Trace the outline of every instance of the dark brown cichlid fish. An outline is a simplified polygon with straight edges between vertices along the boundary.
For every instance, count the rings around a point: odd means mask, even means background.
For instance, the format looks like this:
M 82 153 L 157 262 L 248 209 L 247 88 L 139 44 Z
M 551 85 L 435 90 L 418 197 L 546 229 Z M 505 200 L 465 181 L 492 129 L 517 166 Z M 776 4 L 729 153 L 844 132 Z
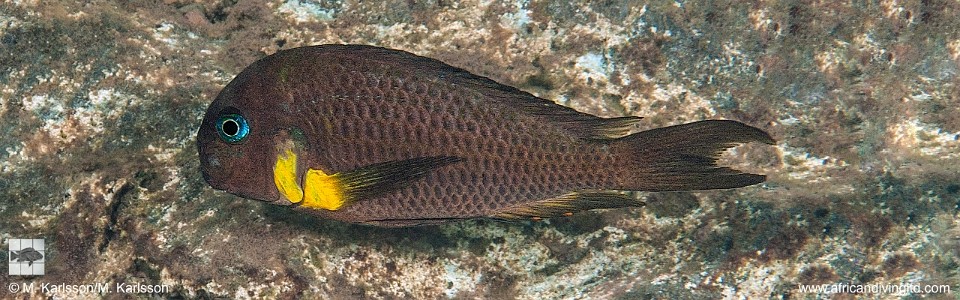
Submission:
M 21 262 L 28 261 L 28 266 L 32 266 L 33 262 L 43 259 L 43 254 L 31 247 L 27 247 L 18 251 L 10 251 L 10 257 L 11 261 Z
M 203 177 L 212 187 L 243 197 L 289 206 L 324 218 L 383 226 L 410 226 L 476 218 L 535 219 L 565 215 L 589 209 L 640 206 L 644 203 L 615 191 L 671 191 L 739 188 L 763 182 L 766 177 L 716 166 L 717 157 L 730 146 L 753 141 L 771 144 L 775 141 L 762 130 L 735 121 L 719 120 L 703 121 L 628 134 L 640 117 L 602 118 L 580 112 L 452 66 L 403 51 L 361 45 L 323 45 L 284 50 L 253 63 L 224 88 L 206 112 L 196 138 Z

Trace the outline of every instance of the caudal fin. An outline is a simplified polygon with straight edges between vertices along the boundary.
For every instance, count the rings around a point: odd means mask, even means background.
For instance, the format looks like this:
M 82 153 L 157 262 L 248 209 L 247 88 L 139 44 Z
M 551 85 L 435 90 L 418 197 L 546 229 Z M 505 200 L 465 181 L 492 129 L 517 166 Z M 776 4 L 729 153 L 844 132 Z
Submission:
M 738 144 L 756 141 L 768 144 L 775 144 L 773 138 L 762 130 L 736 121 L 724 120 L 709 120 L 655 129 L 637 133 L 612 141 L 610 145 L 615 150 L 632 157 L 633 163 L 624 187 L 618 187 L 623 190 L 670 191 L 721 189 L 743 187 L 763 182 L 767 178 L 763 175 L 745 173 L 725 167 L 720 167 L 715 163 L 723 151 Z

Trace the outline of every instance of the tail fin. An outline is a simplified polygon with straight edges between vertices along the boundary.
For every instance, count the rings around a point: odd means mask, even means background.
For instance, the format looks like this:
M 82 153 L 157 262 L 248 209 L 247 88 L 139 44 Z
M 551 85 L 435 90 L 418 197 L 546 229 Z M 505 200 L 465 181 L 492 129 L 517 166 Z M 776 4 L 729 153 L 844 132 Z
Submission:
M 762 130 L 736 121 L 724 120 L 709 120 L 655 129 L 637 133 L 612 141 L 610 145 L 616 151 L 622 151 L 631 157 L 634 163 L 622 190 L 668 191 L 722 189 L 742 187 L 763 182 L 767 178 L 763 175 L 744 173 L 733 169 L 717 166 L 716 162 L 720 154 L 726 149 L 741 143 L 756 141 L 768 144 L 775 144 L 771 136 Z

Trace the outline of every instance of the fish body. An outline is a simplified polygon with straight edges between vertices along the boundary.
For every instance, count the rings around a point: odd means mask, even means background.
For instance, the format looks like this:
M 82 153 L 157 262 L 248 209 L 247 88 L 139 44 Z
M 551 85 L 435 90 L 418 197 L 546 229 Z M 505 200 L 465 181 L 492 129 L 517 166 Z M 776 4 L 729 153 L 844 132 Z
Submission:
M 17 251 L 11 251 L 10 257 L 11 261 L 23 262 L 26 261 L 28 262 L 28 266 L 32 266 L 33 262 L 43 259 L 43 254 L 33 248 L 28 247 Z
M 611 191 L 620 190 L 666 191 L 732 188 L 761 183 L 765 177 L 716 166 L 716 157 L 727 147 L 751 141 L 774 142 L 764 131 L 735 121 L 704 121 L 628 134 L 638 117 L 602 118 L 585 114 L 429 58 L 398 50 L 356 45 L 323 45 L 284 50 L 253 63 L 228 84 L 209 107 L 196 136 L 203 177 L 212 187 L 244 197 L 290 206 L 329 219 L 384 226 L 403 226 L 433 224 L 474 218 L 535 219 L 564 215 L 587 209 L 640 206 L 644 203 Z

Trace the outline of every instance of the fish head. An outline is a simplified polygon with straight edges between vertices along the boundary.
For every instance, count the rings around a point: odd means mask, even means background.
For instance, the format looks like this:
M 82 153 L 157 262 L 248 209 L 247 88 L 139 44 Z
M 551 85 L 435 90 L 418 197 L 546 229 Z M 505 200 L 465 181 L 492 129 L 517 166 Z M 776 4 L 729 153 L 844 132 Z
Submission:
M 275 187 L 273 177 L 273 169 L 278 156 L 276 142 L 278 133 L 283 131 L 282 118 L 278 116 L 279 104 L 277 100 L 281 95 L 280 87 L 276 84 L 277 76 L 269 69 L 269 65 L 260 60 L 243 71 L 223 89 L 206 111 L 197 133 L 197 145 L 202 175 L 205 181 L 212 187 L 241 197 L 280 204 L 289 204 Z

